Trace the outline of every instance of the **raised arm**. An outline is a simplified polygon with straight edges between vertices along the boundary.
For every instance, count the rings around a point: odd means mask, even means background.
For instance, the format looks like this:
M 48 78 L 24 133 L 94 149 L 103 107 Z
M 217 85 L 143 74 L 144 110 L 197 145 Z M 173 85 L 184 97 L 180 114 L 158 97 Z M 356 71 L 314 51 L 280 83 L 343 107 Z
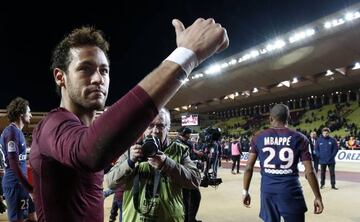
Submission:
M 149 95 L 153 100 L 158 109 L 162 108 L 181 86 L 181 81 L 178 79 L 183 79 L 190 73 L 184 73 L 184 71 L 189 72 L 194 68 L 216 52 L 219 52 L 228 47 L 229 42 L 226 30 L 212 19 L 206 19 L 198 18 L 192 25 L 185 29 L 184 25 L 179 20 L 175 19 L 171 22 L 175 28 L 177 47 L 180 47 L 191 50 L 194 54 L 193 56 L 188 55 L 188 59 L 182 64 L 175 63 L 173 59 L 165 60 L 162 64 L 142 80 L 139 84 Z M 175 55 L 181 57 L 186 55 L 182 53 Z
M 178 48 L 164 61 L 127 94 L 110 107 L 101 116 L 96 119 L 90 127 L 86 127 L 81 124 L 75 116 L 71 118 L 62 117 L 50 120 L 42 125 L 42 141 L 47 143 L 41 153 L 45 154 L 70 167 L 80 168 L 91 171 L 99 171 L 105 168 L 111 161 L 125 152 L 126 148 L 132 146 L 157 114 L 159 109 L 162 108 L 181 86 L 181 79 L 183 79 L 200 63 L 215 53 L 220 51 L 228 46 L 228 38 L 225 29 L 211 19 L 198 19 L 192 25 L 185 29 L 182 23 L 178 20 L 173 20 L 173 24 L 175 28 Z

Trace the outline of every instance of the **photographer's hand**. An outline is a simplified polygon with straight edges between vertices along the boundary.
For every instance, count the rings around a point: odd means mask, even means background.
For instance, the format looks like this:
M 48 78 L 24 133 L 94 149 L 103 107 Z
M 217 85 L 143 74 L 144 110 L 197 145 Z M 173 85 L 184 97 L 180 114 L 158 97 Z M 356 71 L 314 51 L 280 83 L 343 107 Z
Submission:
M 130 147 L 130 157 L 129 157 L 132 162 L 137 162 L 139 158 L 143 156 L 142 152 L 141 145 L 136 144 Z
M 154 157 L 148 157 L 148 163 L 153 167 L 158 170 L 161 170 L 162 166 L 163 167 L 165 163 L 165 161 L 167 157 L 163 152 L 159 151 L 158 152 Z

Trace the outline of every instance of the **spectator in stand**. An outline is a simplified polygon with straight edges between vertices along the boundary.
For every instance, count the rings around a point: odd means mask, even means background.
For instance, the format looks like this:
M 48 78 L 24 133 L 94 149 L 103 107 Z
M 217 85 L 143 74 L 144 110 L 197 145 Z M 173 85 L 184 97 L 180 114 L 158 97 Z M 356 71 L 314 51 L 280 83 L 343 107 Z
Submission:
M 353 150 L 357 148 L 357 144 L 355 138 L 356 137 L 351 136 L 349 140 L 348 139 L 346 146 L 347 144 L 347 148 Z
M 325 181 L 326 167 L 328 167 L 330 172 L 331 184 L 332 189 L 337 190 L 339 189 L 334 185 L 336 184 L 335 179 L 335 157 L 338 151 L 338 147 L 337 142 L 334 138 L 330 137 L 330 129 L 326 127 L 322 129 L 322 137 L 319 138 L 316 143 L 315 147 L 316 153 L 319 159 L 319 162 L 321 166 L 321 183 L 320 181 L 321 187 L 319 188 L 323 189 L 325 184 Z
M 347 150 L 347 142 L 345 138 L 343 137 L 341 137 L 339 143 L 339 149 L 345 150 L 346 148 Z

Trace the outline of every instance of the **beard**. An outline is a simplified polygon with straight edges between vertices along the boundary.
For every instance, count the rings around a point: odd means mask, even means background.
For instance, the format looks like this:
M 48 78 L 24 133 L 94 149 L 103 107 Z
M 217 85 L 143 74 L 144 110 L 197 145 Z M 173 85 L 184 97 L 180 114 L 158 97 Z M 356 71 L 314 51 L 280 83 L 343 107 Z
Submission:
M 105 107 L 105 103 L 107 98 L 107 94 L 100 96 L 93 96 L 85 90 L 85 92 L 84 92 L 79 88 L 75 87 L 70 83 L 68 86 L 68 95 L 71 102 L 81 109 L 94 111 L 95 110 L 101 110 Z

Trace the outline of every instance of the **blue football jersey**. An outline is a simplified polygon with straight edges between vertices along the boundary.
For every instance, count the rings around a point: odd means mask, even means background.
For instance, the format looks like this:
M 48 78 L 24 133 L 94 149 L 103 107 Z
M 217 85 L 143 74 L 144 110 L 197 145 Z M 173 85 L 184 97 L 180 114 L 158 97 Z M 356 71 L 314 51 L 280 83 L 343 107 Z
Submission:
M 3 178 L 3 184 L 6 186 L 11 186 L 15 184 L 21 182 L 17 178 L 14 172 L 10 169 L 9 158 L 9 153 L 14 153 L 18 156 L 19 160 L 19 165 L 22 172 L 25 177 L 27 177 L 26 156 L 26 143 L 24 135 L 21 130 L 17 128 L 14 124 L 10 124 L 9 126 L 4 129 L 2 133 L 0 138 L 1 154 L 4 161 L 5 170 L 5 174 Z
M 261 189 L 263 192 L 274 193 L 286 193 L 301 190 L 301 186 L 298 177 L 298 166 L 299 160 L 305 161 L 306 160 L 311 160 L 311 156 L 308 149 L 309 143 L 308 139 L 302 134 L 287 128 L 270 128 L 259 133 L 252 139 L 250 151 L 252 153 L 256 153 L 260 161 L 262 179 L 261 177 Z

